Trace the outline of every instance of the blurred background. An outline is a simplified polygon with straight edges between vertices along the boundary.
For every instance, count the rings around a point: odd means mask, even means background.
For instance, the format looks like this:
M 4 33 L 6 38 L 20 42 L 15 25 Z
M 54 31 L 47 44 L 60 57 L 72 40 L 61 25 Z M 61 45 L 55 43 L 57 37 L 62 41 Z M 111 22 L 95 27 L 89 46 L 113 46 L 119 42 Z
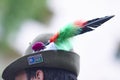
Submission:
M 69 23 L 73 22 L 77 20 L 89 20 L 95 18 L 107 16 L 112 15 L 116 15 L 116 16 L 107 22 L 102 25 L 102 26 L 91 32 L 86 33 L 82 35 L 75 37 L 74 47 L 74 51 L 77 53 L 81 56 L 80 67 L 80 74 L 77 80 L 120 80 L 120 27 L 119 23 L 120 19 L 120 9 L 119 11 L 120 5 L 119 6 L 120 2 L 119 0 L 0 0 L 0 75 L 1 75 L 4 68 L 13 61 L 19 57 L 23 56 L 27 47 L 28 47 L 30 43 L 34 38 L 40 34 L 47 33 L 52 33 L 56 32 L 62 27 Z M 1 76 L 0 80 L 2 80 Z

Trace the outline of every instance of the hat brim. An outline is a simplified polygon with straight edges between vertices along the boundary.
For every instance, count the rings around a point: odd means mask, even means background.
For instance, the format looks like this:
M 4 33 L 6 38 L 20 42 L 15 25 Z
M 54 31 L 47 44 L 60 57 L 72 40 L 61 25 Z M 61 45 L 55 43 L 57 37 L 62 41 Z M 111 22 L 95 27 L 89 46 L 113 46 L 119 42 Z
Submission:
M 3 71 L 2 78 L 5 80 L 13 80 L 15 76 L 17 73 L 18 72 L 27 68 L 41 67 L 56 68 L 67 70 L 73 72 L 77 77 L 79 73 L 80 61 L 79 63 L 80 59 L 79 55 L 73 52 L 61 50 L 50 50 L 48 51 L 44 51 L 31 54 L 24 56 L 18 59 L 6 67 L 7 68 Z

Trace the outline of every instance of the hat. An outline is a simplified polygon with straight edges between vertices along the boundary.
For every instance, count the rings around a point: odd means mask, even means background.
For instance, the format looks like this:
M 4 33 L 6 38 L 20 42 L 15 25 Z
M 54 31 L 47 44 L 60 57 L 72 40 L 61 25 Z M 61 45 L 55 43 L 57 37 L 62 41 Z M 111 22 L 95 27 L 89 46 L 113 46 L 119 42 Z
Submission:
M 3 71 L 2 78 L 5 80 L 13 80 L 15 76 L 17 73 L 18 72 L 25 69 L 30 68 L 42 67 L 43 68 L 54 68 L 63 69 L 69 71 L 73 73 L 77 76 L 78 76 L 79 72 L 80 63 L 79 60 L 80 62 L 80 57 L 79 55 L 75 53 L 70 51 L 60 50 L 49 50 L 37 52 L 33 53 L 34 52 L 29 52 L 30 49 L 26 49 L 29 51 L 26 51 L 26 54 L 28 54 L 16 60 L 6 67 L 7 68 Z M 40 39 L 40 41 L 43 40 L 45 39 Z

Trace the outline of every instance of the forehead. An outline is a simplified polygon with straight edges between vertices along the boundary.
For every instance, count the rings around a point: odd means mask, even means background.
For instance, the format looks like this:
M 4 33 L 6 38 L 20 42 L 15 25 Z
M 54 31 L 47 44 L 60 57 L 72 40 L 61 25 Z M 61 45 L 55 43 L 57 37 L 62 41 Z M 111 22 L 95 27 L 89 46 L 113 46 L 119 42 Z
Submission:
M 15 80 L 27 80 L 27 75 L 25 71 L 21 71 L 17 73 L 15 77 Z

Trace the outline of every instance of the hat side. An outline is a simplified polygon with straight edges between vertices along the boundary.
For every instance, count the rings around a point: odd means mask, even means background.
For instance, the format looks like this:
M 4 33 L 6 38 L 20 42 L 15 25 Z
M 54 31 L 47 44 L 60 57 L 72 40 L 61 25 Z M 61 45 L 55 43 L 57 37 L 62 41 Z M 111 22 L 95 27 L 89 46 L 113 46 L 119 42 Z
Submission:
M 80 61 L 79 63 L 80 59 L 79 55 L 73 52 L 61 50 L 48 50 L 50 51 L 45 51 L 39 52 L 32 54 L 27 55 L 20 58 L 15 61 L 8 66 L 4 71 L 2 75 L 2 78 L 6 80 L 13 80 L 15 76 L 18 72 L 27 68 L 41 67 L 44 68 L 54 68 L 63 69 L 69 71 L 73 73 L 74 73 L 77 77 L 79 73 Z

